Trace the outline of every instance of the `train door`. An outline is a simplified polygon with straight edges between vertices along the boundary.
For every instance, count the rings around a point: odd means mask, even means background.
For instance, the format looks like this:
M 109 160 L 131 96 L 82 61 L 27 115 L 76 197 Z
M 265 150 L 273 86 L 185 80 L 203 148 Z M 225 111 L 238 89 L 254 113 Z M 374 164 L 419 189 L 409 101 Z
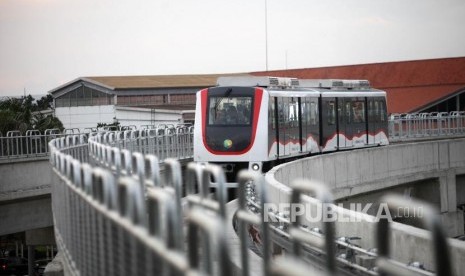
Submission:
M 288 98 L 288 111 L 287 115 L 289 140 L 287 141 L 288 145 L 289 155 L 296 155 L 301 152 L 301 135 L 299 126 L 300 116 L 300 111 L 299 98 L 295 97 Z
M 302 133 L 302 151 L 308 153 L 317 152 L 318 150 L 319 133 L 318 102 L 318 98 L 310 97 L 301 98 L 301 111 Z
M 367 132 L 366 123 L 366 103 L 364 97 L 353 97 L 351 103 L 351 114 L 352 118 L 350 126 L 351 134 L 347 136 L 351 138 L 353 148 L 354 147 L 362 147 L 366 145 L 366 136 Z
M 322 97 L 321 100 L 321 146 L 323 147 L 322 151 L 332 151 L 337 150 L 338 145 L 337 144 L 337 135 L 336 130 L 337 132 L 336 115 L 336 101 L 334 97 Z
M 378 122 L 376 114 L 376 110 L 375 105 L 377 105 L 377 100 L 374 98 L 367 98 L 367 110 L 368 114 L 367 119 L 368 117 L 367 125 L 368 145 L 373 145 L 377 142 L 375 140 L 376 134 L 378 127 Z
M 346 102 L 344 98 L 337 98 L 338 106 L 338 115 L 337 113 L 338 121 L 338 147 L 339 149 L 347 147 L 346 142 L 345 135 L 346 135 L 348 124 L 347 126 Z
M 384 145 L 389 144 L 388 138 L 389 136 L 388 124 L 387 113 L 386 98 L 383 98 L 379 100 L 379 116 L 380 120 L 379 127 L 379 131 L 384 131 L 386 137 L 380 138 L 380 140 Z
M 277 122 L 278 122 L 277 117 L 276 106 L 277 108 L 277 98 L 275 97 L 270 97 L 269 104 L 269 110 L 268 108 L 269 113 L 268 120 L 269 124 L 268 127 L 268 151 L 269 149 L 268 155 L 270 159 L 275 159 L 278 155 L 279 142 L 278 135 L 279 135 Z
M 285 97 L 277 97 L 278 107 L 278 134 L 279 132 L 278 141 L 278 157 L 284 157 L 289 156 L 290 152 L 288 143 L 289 139 L 289 122 L 288 118 L 289 106 L 289 99 Z
M 345 128 L 346 128 L 344 135 L 345 143 L 346 143 L 346 147 L 349 148 L 353 147 L 353 139 L 352 141 L 353 133 L 353 125 L 354 121 L 352 107 L 352 98 L 345 98 L 344 101 L 344 107 L 346 120 L 346 124 Z
M 309 122 L 310 113 L 310 109 L 309 98 L 305 97 L 301 97 L 303 98 L 300 98 L 300 108 L 301 112 L 300 116 L 301 120 L 301 138 L 302 152 L 309 152 L 311 151 L 311 147 L 307 142 L 307 136 L 308 130 L 307 130 Z
M 388 133 L 387 114 L 386 107 L 386 102 L 385 98 L 377 98 L 375 101 L 376 118 L 377 122 L 376 129 L 376 133 L 375 143 L 378 144 L 386 144 L 388 143 L 387 139 Z M 385 135 L 382 135 L 381 132 L 384 132 Z
M 311 140 L 312 142 L 312 152 L 319 152 L 319 143 L 320 131 L 319 124 L 320 126 L 319 117 L 319 112 L 318 98 L 313 96 L 310 100 L 310 118 L 309 123 L 307 129 L 307 141 Z

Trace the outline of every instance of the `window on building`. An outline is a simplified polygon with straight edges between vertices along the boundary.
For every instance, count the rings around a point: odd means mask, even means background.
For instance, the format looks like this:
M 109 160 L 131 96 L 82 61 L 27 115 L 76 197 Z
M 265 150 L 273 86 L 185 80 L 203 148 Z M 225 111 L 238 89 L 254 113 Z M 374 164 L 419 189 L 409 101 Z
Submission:
M 170 95 L 170 103 L 173 104 L 195 104 L 195 94 L 174 94 Z
M 102 92 L 85 86 L 82 86 L 70 91 L 63 95 L 55 99 L 56 107 L 67 107 L 86 106 L 105 105 L 109 105 L 114 103 L 113 95 Z

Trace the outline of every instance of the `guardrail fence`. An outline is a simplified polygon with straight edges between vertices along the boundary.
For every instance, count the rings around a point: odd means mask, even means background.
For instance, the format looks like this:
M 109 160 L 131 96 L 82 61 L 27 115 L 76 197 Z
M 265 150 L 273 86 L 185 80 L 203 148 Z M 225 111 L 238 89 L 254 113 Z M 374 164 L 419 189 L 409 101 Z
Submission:
M 28 130 L 24 135 L 17 131 L 9 131 L 5 137 L 0 136 L 0 160 L 9 160 L 24 159 L 38 157 L 45 157 L 49 155 L 48 143 L 53 139 L 67 136 L 78 135 L 89 137 L 97 137 L 91 140 L 91 145 L 99 144 L 106 145 L 128 150 L 131 152 L 140 152 L 144 154 L 154 154 L 162 160 L 170 157 L 180 159 L 192 158 L 193 154 L 193 126 L 172 126 L 168 127 L 164 126 L 155 128 L 136 130 L 110 131 L 85 130 L 84 132 L 80 133 L 79 129 L 65 129 L 62 133 L 57 129 L 46 130 L 43 134 L 36 130 Z
M 314 275 L 333 275 L 341 272 L 341 267 L 351 263 L 350 258 L 343 263 L 340 256 L 335 257 L 335 248 L 342 245 L 356 253 L 348 242 L 332 237 L 334 224 L 326 222 L 322 230 L 307 229 L 297 221 L 291 222 L 291 218 L 265 209 L 264 204 L 268 202 L 264 188 L 265 182 L 262 176 L 248 172 L 242 172 L 239 177 L 240 184 L 239 206 L 240 210 L 236 213 L 237 223 L 226 221 L 226 194 L 225 177 L 221 168 L 213 165 L 202 166 L 192 163 L 188 165 L 186 181 L 182 179 L 181 166 L 176 159 L 166 159 L 163 163 L 165 170 L 164 178 L 160 177 L 159 160 L 155 155 L 119 149 L 117 135 L 109 133 L 102 135 L 97 134 L 87 140 L 86 136 L 81 135 L 58 138 L 50 141 L 51 163 L 59 180 L 53 185 L 52 200 L 57 244 L 64 257 L 65 272 L 74 275 L 173 275 L 249 275 L 249 249 L 252 243 L 249 239 L 246 229 L 259 229 L 255 238 L 261 241 L 260 251 L 263 258 L 263 275 L 308 275 L 309 271 Z M 290 186 L 295 192 L 291 200 L 298 203 L 300 193 L 314 193 L 322 202 L 331 203 L 331 195 L 319 185 L 306 181 L 298 181 Z M 382 273 L 395 271 L 397 275 L 431 275 L 431 272 L 410 267 L 406 264 L 400 264 L 401 270 L 392 270 L 385 261 L 396 263 L 383 251 L 383 256 L 376 262 Z M 241 246 L 240 256 L 231 256 L 225 229 L 230 222 L 238 226 Z M 276 236 L 285 237 L 293 244 L 284 258 L 271 259 L 272 242 Z M 440 231 L 436 231 L 434 247 L 437 257 L 447 253 L 448 246 Z M 308 252 L 319 252 L 325 266 L 315 271 L 307 261 Z M 438 272 L 450 273 L 450 262 L 438 257 Z M 358 275 L 376 275 L 377 267 L 357 270 Z M 209 194 L 209 181 L 214 181 L 218 187 L 213 200 Z M 429 220 L 429 225 L 435 229 L 442 227 L 437 220 Z M 232 260 L 236 257 L 240 258 L 241 267 L 234 267 Z M 277 217 L 279 222 L 269 223 L 265 218 Z M 142 142 L 134 142 L 137 147 L 150 148 Z M 128 133 L 121 135 L 138 136 L 137 132 Z M 87 161 L 95 162 L 98 167 L 89 165 Z M 377 258 L 374 252 L 366 252 L 371 256 Z M 183 200 L 184 190 L 187 194 Z
M 168 158 L 185 159 L 193 157 L 193 127 L 186 127 L 163 128 L 136 130 L 131 130 L 111 132 L 101 133 L 94 134 L 90 139 L 90 150 L 92 158 L 99 163 L 103 163 L 110 160 L 103 160 L 110 155 L 105 156 L 104 150 L 101 146 L 115 147 L 121 151 L 126 150 L 130 152 L 138 152 L 144 154 L 154 154 L 161 160 Z
M 48 148 L 48 144 L 51 140 L 64 135 L 60 133 L 58 129 L 49 129 L 51 130 L 46 130 L 44 134 L 42 134 L 36 130 L 29 130 L 23 135 L 18 131 L 11 131 L 7 132 L 5 137 L 0 136 L 0 159 L 26 158 L 37 157 L 43 157 L 48 156 L 49 152 Z
M 392 114 L 389 119 L 389 135 L 391 140 L 401 139 L 445 136 L 460 135 L 465 135 L 465 111 L 454 111 L 449 113 L 445 112 L 419 113 L 403 114 Z

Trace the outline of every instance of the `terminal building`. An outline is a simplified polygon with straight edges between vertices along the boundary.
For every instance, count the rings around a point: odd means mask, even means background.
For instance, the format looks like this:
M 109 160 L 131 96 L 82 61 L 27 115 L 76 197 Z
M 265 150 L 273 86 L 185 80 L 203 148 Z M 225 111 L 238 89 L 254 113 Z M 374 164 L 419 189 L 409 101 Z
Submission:
M 189 123 L 194 123 L 195 93 L 203 88 L 215 86 L 217 78 L 226 74 L 212 74 L 210 75 L 131 76 L 82 77 L 49 91 L 54 98 L 56 116 L 62 121 L 65 128 L 96 128 L 98 123 L 110 124 L 118 122 L 122 126 L 131 126 L 141 127 L 151 125 Z M 465 111 L 465 57 L 436 59 L 327 67 L 255 72 L 248 74 L 259 76 L 292 77 L 302 79 L 365 79 L 370 81 L 372 87 L 387 91 L 387 113 L 438 112 Z
M 97 123 L 108 124 L 119 122 L 121 126 L 133 126 L 140 127 L 146 125 L 193 123 L 195 107 L 195 93 L 202 88 L 214 86 L 219 75 L 178 75 L 176 76 L 120 76 L 98 77 L 82 77 L 49 91 L 54 98 L 55 114 L 62 122 L 65 128 L 76 128 L 81 129 L 97 127 Z

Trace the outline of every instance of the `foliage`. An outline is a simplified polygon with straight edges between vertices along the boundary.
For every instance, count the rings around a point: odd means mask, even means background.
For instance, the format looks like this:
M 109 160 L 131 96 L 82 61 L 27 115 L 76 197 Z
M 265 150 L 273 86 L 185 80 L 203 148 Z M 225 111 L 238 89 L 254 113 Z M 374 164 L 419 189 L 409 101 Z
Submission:
M 0 133 L 4 135 L 9 131 L 18 130 L 22 133 L 24 133 L 28 130 L 40 130 L 42 134 L 45 129 L 58 128 L 62 130 L 64 125 L 56 118 L 50 115 L 46 116 L 37 111 L 39 111 L 48 109 L 52 107 L 53 99 L 51 95 L 44 96 L 36 102 L 34 98 L 30 95 L 17 98 L 7 98 L 0 101 Z
M 47 94 L 47 95 L 40 98 L 37 102 L 35 106 L 37 108 L 35 111 L 50 109 L 52 108 L 53 102 L 53 97 L 49 94 Z
M 115 119 L 117 118 L 114 118 L 114 122 L 110 124 L 104 123 L 99 123 L 97 124 L 97 128 L 102 128 L 107 127 L 111 129 L 115 128 L 118 129 L 120 125 L 120 122 Z
M 58 118 L 51 115 L 44 115 L 40 113 L 39 113 L 34 116 L 34 129 L 38 130 L 42 133 L 45 133 L 46 128 L 47 129 L 59 129 L 61 132 L 64 128 L 64 127 L 62 123 Z

